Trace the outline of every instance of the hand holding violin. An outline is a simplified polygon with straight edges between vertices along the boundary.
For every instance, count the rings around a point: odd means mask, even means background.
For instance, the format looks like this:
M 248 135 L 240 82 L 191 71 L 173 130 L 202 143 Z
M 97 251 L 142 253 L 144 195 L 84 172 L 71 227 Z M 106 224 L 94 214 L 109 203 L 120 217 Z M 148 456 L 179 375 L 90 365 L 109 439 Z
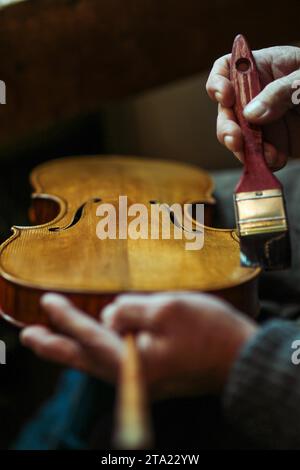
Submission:
M 206 393 L 219 393 L 224 385 L 231 367 L 241 348 L 255 332 L 257 328 L 254 323 L 228 304 L 210 295 L 183 293 L 162 293 L 150 295 L 123 295 L 118 297 L 102 311 L 103 323 L 98 322 L 75 308 L 66 298 L 53 294 L 48 294 L 43 297 L 42 304 L 56 332 L 42 326 L 31 326 L 24 329 L 21 336 L 23 344 L 44 358 L 56 361 L 68 366 L 77 368 L 102 379 L 114 382 L 117 377 L 123 350 L 122 334 L 128 331 L 135 331 L 137 338 L 137 345 L 141 358 L 146 381 L 153 398 Z

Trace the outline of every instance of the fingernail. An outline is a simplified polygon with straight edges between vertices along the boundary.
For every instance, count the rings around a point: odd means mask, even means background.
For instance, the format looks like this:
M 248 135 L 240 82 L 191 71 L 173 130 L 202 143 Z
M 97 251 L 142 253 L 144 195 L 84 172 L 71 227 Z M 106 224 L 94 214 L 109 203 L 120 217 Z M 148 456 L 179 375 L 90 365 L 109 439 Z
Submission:
M 115 306 L 113 304 L 109 304 L 102 310 L 101 315 L 102 320 L 104 324 L 109 325 L 111 324 L 112 318 L 114 314 L 115 310 Z
M 232 150 L 233 145 L 234 141 L 233 137 L 231 136 L 226 135 L 224 138 L 224 142 L 226 147 L 230 149 L 228 150 Z
M 216 101 L 221 102 L 222 100 L 222 94 L 220 92 L 216 91 L 215 93 L 215 97 Z
M 255 100 L 251 102 L 245 107 L 243 112 L 245 117 L 252 118 L 259 118 L 264 116 L 268 111 L 267 107 L 265 105 L 262 101 L 258 100 Z
M 51 293 L 45 293 L 41 298 L 41 304 L 45 306 L 50 305 L 58 306 L 60 307 L 64 307 L 69 303 L 67 299 L 63 296 L 59 294 Z

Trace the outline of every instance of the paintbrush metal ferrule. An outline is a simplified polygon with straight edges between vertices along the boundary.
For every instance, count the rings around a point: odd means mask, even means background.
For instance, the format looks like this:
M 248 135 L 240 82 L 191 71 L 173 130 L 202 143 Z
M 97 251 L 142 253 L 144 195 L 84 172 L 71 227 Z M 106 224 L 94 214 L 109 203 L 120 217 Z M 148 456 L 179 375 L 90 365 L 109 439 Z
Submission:
M 234 202 L 236 218 L 239 235 L 241 237 L 257 234 L 288 231 L 288 226 L 283 195 L 281 189 L 269 189 L 271 190 L 253 191 L 237 193 L 234 196 Z

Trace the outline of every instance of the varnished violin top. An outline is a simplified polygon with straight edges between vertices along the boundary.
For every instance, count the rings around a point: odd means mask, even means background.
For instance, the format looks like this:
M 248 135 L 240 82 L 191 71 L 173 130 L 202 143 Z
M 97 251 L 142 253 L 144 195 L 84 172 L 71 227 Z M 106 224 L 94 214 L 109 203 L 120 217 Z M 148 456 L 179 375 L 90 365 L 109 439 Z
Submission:
M 31 182 L 35 191 L 33 199 L 39 206 L 42 217 L 32 211 L 36 221 L 45 221 L 46 208 L 56 206 L 56 215 L 46 223 L 29 227 L 13 227 L 13 234 L 0 248 L 0 271 L 2 282 L 0 302 L 6 315 L 16 318 L 16 300 L 12 300 L 14 287 L 19 287 L 29 297 L 29 291 L 60 291 L 71 294 L 109 294 L 127 291 L 191 290 L 210 291 L 226 289 L 252 281 L 260 271 L 239 267 L 239 245 L 235 230 L 205 227 L 204 247 L 200 250 L 190 251 L 185 249 L 185 239 L 154 240 L 109 239 L 101 240 L 96 236 L 96 229 L 99 218 L 96 214 L 97 207 L 104 203 L 111 203 L 117 206 L 119 195 L 128 196 L 128 204 L 142 203 L 149 207 L 156 203 L 172 203 L 212 202 L 213 182 L 207 173 L 193 166 L 171 162 L 137 158 L 113 156 L 109 157 L 80 157 L 54 160 L 36 167 L 31 175 Z

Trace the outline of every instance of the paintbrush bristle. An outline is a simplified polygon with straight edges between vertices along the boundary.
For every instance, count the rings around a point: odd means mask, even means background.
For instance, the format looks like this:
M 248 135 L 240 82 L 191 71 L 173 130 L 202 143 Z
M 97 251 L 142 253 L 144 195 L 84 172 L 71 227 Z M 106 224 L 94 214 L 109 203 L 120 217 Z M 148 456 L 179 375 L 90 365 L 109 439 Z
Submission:
M 278 232 L 259 234 L 240 237 L 240 261 L 242 266 L 247 267 L 261 267 L 265 270 L 277 270 L 290 268 L 291 262 L 291 252 L 289 232 L 287 230 L 282 232 Z
M 244 192 L 236 193 L 234 198 L 237 226 L 240 239 L 240 255 L 241 265 L 247 267 L 255 267 L 259 266 L 266 270 L 287 269 L 291 263 L 291 252 L 287 218 L 283 194 L 281 189 L 267 189 L 269 190 Z

